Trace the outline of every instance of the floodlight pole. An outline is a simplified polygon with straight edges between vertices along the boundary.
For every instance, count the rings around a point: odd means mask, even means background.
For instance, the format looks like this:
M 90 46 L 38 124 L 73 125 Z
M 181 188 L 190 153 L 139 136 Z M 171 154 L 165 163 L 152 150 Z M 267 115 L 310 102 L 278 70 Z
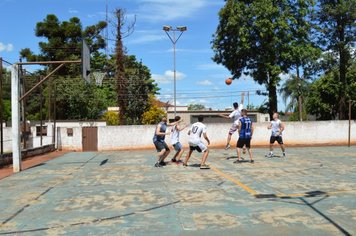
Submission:
M 173 59 L 174 85 L 174 116 L 176 116 L 176 45 L 181 36 L 182 36 L 183 32 L 187 30 L 187 27 L 178 27 L 174 28 L 170 26 L 164 26 L 163 29 L 171 41 L 173 45 Z M 176 39 L 176 32 L 180 32 L 179 36 Z M 172 31 L 173 33 L 173 37 L 167 32 Z

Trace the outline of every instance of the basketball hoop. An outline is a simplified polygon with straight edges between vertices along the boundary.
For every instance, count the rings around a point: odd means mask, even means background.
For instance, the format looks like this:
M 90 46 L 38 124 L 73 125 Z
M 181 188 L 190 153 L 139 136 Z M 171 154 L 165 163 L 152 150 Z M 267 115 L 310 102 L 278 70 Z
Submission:
M 105 78 L 106 73 L 102 72 L 94 71 L 96 72 L 92 72 L 92 74 L 95 80 L 97 86 L 102 86 L 103 79 Z

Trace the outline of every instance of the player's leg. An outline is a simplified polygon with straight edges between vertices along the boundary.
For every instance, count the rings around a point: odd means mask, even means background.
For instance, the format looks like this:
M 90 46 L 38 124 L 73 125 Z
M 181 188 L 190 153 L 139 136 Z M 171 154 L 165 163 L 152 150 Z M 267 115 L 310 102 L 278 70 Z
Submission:
M 282 136 L 279 136 L 277 141 L 278 141 L 279 144 L 281 148 L 283 157 L 285 157 L 286 156 L 284 143 L 283 142 Z
M 161 159 L 164 155 L 165 154 L 165 150 L 163 144 L 161 142 L 157 141 L 155 142 L 154 143 L 155 147 L 157 151 L 158 155 L 157 161 L 154 166 L 157 167 L 161 167 L 160 163 L 159 165 Z
M 191 156 L 191 155 L 195 148 L 191 146 L 190 145 L 190 149 L 187 155 L 183 164 L 185 166 L 187 166 L 187 164 Z
M 238 159 L 233 163 L 240 163 L 242 161 L 241 154 L 241 148 L 243 148 L 244 144 L 244 143 L 242 138 L 239 138 L 237 142 L 236 149 L 237 153 L 237 157 Z
M 181 161 L 180 160 L 184 152 L 182 145 L 179 141 L 178 143 L 175 144 L 174 147 L 176 151 L 176 152 L 173 158 L 172 159 L 173 162 Z
M 168 143 L 163 142 L 162 144 L 164 148 L 164 152 L 160 159 L 160 160 L 159 164 L 162 165 L 166 165 L 164 161 L 166 157 L 170 154 L 170 150 L 167 144 Z
M 270 151 L 269 154 L 266 155 L 266 157 L 270 157 L 270 158 L 274 156 L 273 149 L 273 145 L 276 140 L 276 137 L 272 135 L 270 138 L 270 142 L 269 147 Z
M 210 169 L 210 167 L 206 164 L 206 160 L 208 156 L 209 152 L 209 151 L 206 145 L 202 142 L 201 142 L 196 149 L 198 152 L 203 153 L 200 165 L 200 169 Z
M 253 156 L 251 148 L 251 139 L 246 139 L 246 141 L 245 145 L 249 154 L 250 162 L 250 163 L 254 163 Z
M 232 136 L 236 131 L 237 130 L 237 126 L 234 124 L 233 124 L 229 131 L 227 139 L 227 143 L 225 149 L 226 150 L 230 149 L 231 148 L 230 144 Z

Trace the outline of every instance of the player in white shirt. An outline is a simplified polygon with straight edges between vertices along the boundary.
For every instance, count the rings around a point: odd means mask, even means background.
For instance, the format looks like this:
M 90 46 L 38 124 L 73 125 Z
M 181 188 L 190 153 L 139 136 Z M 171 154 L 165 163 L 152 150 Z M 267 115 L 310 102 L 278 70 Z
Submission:
M 189 143 L 190 149 L 188 154 L 185 160 L 183 166 L 187 166 L 188 161 L 193 151 L 196 150 L 199 152 L 203 152 L 202 161 L 201 159 L 200 169 L 210 169 L 210 167 L 205 163 L 209 153 L 208 147 L 205 145 L 201 139 L 202 134 L 204 138 L 207 142 L 209 146 L 210 145 L 210 141 L 207 135 L 207 130 L 206 126 L 202 123 L 203 121 L 203 116 L 199 116 L 198 118 L 198 122 L 194 123 L 191 127 L 188 133 L 189 137 Z
M 274 156 L 273 149 L 273 144 L 274 144 L 276 140 L 280 146 L 283 153 L 283 157 L 285 157 L 286 156 L 285 149 L 282 137 L 282 133 L 285 129 L 285 127 L 283 123 L 279 119 L 279 115 L 278 113 L 274 113 L 273 115 L 273 119 L 269 125 L 268 128 L 269 129 L 273 130 L 272 131 L 270 139 L 270 153 L 265 156 L 270 158 Z
M 175 118 L 175 122 L 178 122 L 172 127 L 171 132 L 171 143 L 174 148 L 176 152 L 176 153 L 172 159 L 172 162 L 181 162 L 180 159 L 182 155 L 184 152 L 183 147 L 179 140 L 180 132 L 180 131 L 184 130 L 187 126 L 188 125 L 181 125 L 182 120 L 180 116 L 176 116 Z
M 241 116 L 241 112 L 243 108 L 244 98 L 244 93 L 242 93 L 241 96 L 241 101 L 239 105 L 237 102 L 233 103 L 234 111 L 231 112 L 230 115 L 220 114 L 220 116 L 224 118 L 230 119 L 234 122 L 233 123 L 228 133 L 227 142 L 225 149 L 226 150 L 230 149 L 231 148 L 230 144 L 232 135 L 238 130 L 238 121 Z M 245 150 L 244 148 L 244 152 L 245 154 Z

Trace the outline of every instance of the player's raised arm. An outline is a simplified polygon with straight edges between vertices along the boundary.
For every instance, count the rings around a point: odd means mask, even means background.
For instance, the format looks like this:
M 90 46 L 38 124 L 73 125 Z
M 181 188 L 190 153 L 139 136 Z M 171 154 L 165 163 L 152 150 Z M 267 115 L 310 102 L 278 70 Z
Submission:
M 228 115 L 224 114 L 219 114 L 220 117 L 228 119 L 230 119 L 232 118 Z

